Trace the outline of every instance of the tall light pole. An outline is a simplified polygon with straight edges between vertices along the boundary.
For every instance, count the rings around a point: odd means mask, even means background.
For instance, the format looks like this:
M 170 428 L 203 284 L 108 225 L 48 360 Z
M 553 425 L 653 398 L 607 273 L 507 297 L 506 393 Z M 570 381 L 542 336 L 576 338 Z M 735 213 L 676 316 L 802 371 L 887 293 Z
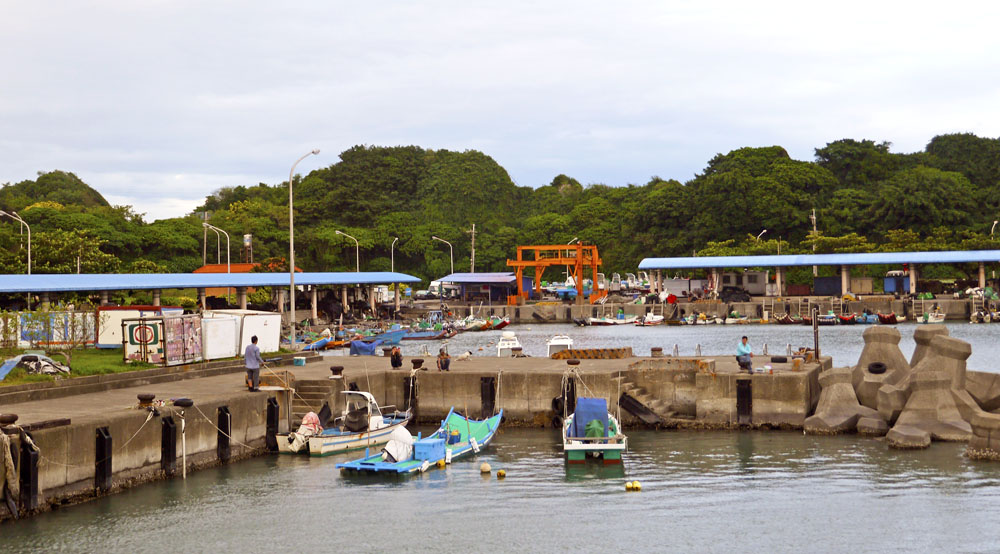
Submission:
M 567 278 L 566 280 L 568 281 L 570 274 L 570 266 L 566 265 L 566 274 Z M 572 238 L 567 244 L 568 245 L 572 244 L 580 239 L 577 237 Z M 567 249 L 567 255 L 569 251 Z
M 203 226 L 207 233 L 207 230 L 213 230 L 217 236 L 217 265 L 221 263 L 221 236 L 218 230 L 214 227 L 204 222 L 203 221 Z
M 27 229 L 28 233 L 27 262 L 27 274 L 31 275 L 31 233 L 30 226 L 15 212 L 8 212 L 0 210 L 0 217 L 6 216 L 17 221 Z
M 815 254 L 816 248 L 815 241 L 817 237 L 817 221 L 815 208 L 813 208 L 810 217 L 812 223 L 813 229 L 813 233 L 814 241 L 812 247 L 813 254 Z M 814 277 L 818 276 L 818 268 L 815 264 L 813 267 L 813 273 Z
M 289 246 L 290 302 L 291 331 L 290 332 L 290 346 L 293 351 L 295 350 L 295 326 L 296 322 L 295 307 L 295 286 L 294 277 L 295 269 L 294 246 L 293 202 L 293 178 L 295 167 L 304 159 L 310 155 L 317 155 L 321 152 L 318 148 L 313 150 L 297 159 L 292 165 L 288 182 L 289 184 L 289 229 L 290 233 Z
M 437 235 L 432 235 L 432 239 L 442 242 L 448 245 L 450 250 L 451 270 L 452 275 L 454 272 L 453 251 L 452 244 L 449 242 L 436 236 Z
M 756 240 L 760 242 L 761 236 L 767 232 L 767 229 L 763 229 L 756 237 Z
M 994 231 L 998 223 L 998 220 L 994 220 L 993 224 L 991 228 L 991 240 L 992 242 L 993 238 Z M 995 279 L 996 277 L 996 273 L 995 269 L 991 269 L 992 278 Z M 29 247 L 30 245 L 30 229 L 29 231 Z
M 360 271 L 359 266 L 360 268 L 359 261 L 359 245 L 357 239 L 354 237 L 338 230 L 336 230 L 335 233 L 349 238 L 355 241 L 356 247 L 356 272 Z
M 207 228 L 214 231 L 218 235 L 220 232 L 226 236 L 227 240 L 227 273 L 231 273 L 230 252 L 230 238 L 229 234 L 225 231 L 204 221 L 203 226 Z M 221 243 L 221 237 L 220 240 Z
M 394 247 L 396 243 L 399 239 L 398 237 L 395 237 L 391 245 L 391 271 L 394 272 Z

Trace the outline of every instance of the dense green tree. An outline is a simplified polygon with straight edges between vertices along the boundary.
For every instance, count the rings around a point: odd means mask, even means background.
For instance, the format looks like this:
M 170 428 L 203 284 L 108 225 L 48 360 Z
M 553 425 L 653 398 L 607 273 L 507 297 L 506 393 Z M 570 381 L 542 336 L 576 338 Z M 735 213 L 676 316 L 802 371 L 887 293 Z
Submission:
M 967 226 L 974 221 L 977 209 L 973 194 L 973 188 L 966 177 L 960 173 L 948 172 L 926 167 L 919 167 L 900 171 L 879 185 L 870 213 L 877 229 L 884 231 L 892 229 L 906 229 L 920 233 L 927 233 L 936 227 L 947 226 Z

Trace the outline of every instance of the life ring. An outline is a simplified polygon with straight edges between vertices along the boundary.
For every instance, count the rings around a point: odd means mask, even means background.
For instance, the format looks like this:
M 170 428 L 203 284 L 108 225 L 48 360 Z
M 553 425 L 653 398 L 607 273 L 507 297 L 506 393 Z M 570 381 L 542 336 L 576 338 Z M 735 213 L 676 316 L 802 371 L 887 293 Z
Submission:
M 884 363 L 880 362 L 874 362 L 869 364 L 867 369 L 869 373 L 874 374 L 882 374 L 886 372 L 887 367 Z

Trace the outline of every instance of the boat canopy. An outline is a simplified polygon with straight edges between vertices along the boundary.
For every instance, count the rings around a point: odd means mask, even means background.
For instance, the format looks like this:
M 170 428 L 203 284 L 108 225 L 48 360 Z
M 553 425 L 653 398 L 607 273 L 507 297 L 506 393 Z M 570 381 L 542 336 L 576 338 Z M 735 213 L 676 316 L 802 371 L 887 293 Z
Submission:
M 608 426 L 608 415 L 607 402 L 605 398 L 577 397 L 576 406 L 573 418 L 572 428 L 569 431 L 568 435 L 572 437 L 586 437 L 586 425 L 592 421 L 600 421 L 603 425 L 606 437 Z

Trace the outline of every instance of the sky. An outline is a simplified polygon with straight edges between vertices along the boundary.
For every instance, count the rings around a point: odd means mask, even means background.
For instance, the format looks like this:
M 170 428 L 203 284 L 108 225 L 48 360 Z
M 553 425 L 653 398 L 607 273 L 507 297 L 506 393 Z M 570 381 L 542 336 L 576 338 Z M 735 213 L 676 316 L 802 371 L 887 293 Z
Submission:
M 54 169 L 74 172 L 113 203 L 131 205 L 149 221 L 188 214 L 219 187 L 284 182 L 295 159 L 317 147 L 321 152 L 298 165 L 298 174 L 337 163 L 339 153 L 357 144 L 483 151 L 505 167 L 517 185 L 538 187 L 562 172 L 586 184 L 642 184 L 654 176 L 687 181 L 715 155 L 746 146 L 782 145 L 796 159 L 813 160 L 814 149 L 843 138 L 889 141 L 896 152 L 920 151 L 934 135 L 964 131 L 995 138 L 1000 134 L 999 3 L 830 2 L 441 2 L 73 1 L 27 2 L 0 0 L 0 183 L 15 183 Z

